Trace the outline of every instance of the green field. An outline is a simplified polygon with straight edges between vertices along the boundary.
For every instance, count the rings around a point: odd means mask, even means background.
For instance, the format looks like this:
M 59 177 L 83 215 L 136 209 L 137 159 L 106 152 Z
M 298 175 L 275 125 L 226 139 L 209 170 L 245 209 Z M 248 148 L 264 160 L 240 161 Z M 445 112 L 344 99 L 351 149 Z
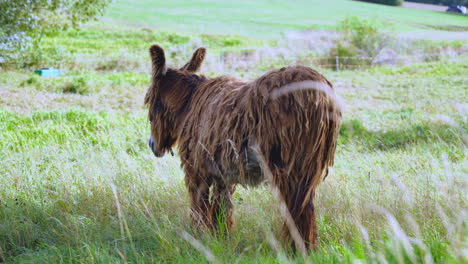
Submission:
M 466 35 L 468 19 L 464 16 L 383 6 L 353 1 L 177 1 L 122 1 L 113 2 L 104 17 L 77 30 L 70 30 L 45 39 L 40 48 L 21 63 L 21 68 L 9 68 L 0 72 L 0 263 L 206 263 L 208 258 L 220 263 L 468 263 L 468 158 L 468 85 L 467 81 L 468 59 L 463 48 L 468 42 Z M 238 188 L 234 198 L 236 225 L 234 233 L 201 233 L 191 228 L 188 213 L 188 200 L 178 156 L 156 159 L 146 145 L 150 129 L 142 99 L 150 82 L 148 48 L 151 43 L 159 43 L 166 49 L 169 65 L 182 66 L 195 48 L 202 45 L 208 48 L 208 58 L 201 71 L 209 77 L 227 74 L 251 80 L 268 70 L 290 64 L 305 64 L 318 69 L 333 83 L 346 105 L 334 166 L 326 180 L 319 188 L 317 200 L 319 248 L 303 258 L 280 243 L 281 220 L 278 207 L 267 184 L 253 189 Z M 368 66 L 336 71 L 319 60 L 335 42 L 339 22 L 350 15 L 373 19 L 380 29 L 393 34 L 427 36 L 422 40 L 406 40 L 399 50 L 401 57 L 438 52 L 437 58 L 410 61 L 393 66 Z M 64 70 L 64 75 L 56 78 L 42 78 L 32 74 L 32 70 L 42 66 L 54 66 Z M 299 45 L 296 38 L 287 38 L 288 32 L 292 32 L 310 41 Z M 322 48 L 309 50 L 309 42 Z M 450 51 L 459 52 L 451 57 Z
M 309 0 L 286 1 L 276 0 L 265 0 L 251 1 L 247 0 L 231 1 L 227 0 L 215 1 L 206 0 L 186 1 L 182 0 L 166 1 L 153 1 L 145 0 L 137 1 L 122 0 L 114 2 L 107 14 L 109 18 L 130 25 L 146 26 L 163 30 L 173 30 L 190 33 L 227 34 L 276 37 L 279 33 L 290 30 L 325 29 L 331 29 L 340 21 L 349 16 L 357 16 L 361 18 L 374 18 L 382 20 L 386 26 L 405 31 L 418 31 L 433 27 L 457 25 L 467 31 L 468 21 L 466 17 L 431 11 L 410 9 L 380 5 L 348 0 L 333 0 L 329 1 Z

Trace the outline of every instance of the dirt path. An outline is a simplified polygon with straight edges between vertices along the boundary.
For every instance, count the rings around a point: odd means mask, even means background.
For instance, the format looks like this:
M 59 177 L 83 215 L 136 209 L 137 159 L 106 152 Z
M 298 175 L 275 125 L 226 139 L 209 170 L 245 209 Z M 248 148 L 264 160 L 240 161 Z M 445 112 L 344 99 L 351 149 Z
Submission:
M 444 12 L 446 11 L 448 7 L 446 6 L 429 4 L 417 3 L 413 2 L 409 2 L 405 1 L 403 4 L 403 7 L 407 8 L 420 9 L 438 11 Z

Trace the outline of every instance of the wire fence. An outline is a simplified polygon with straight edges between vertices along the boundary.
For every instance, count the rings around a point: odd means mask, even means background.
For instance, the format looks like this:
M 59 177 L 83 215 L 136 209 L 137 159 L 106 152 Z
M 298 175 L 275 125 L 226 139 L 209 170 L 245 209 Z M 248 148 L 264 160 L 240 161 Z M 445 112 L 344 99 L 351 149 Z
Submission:
M 254 55 L 231 59 L 230 61 L 226 61 L 226 59 L 221 59 L 221 63 L 235 66 L 248 66 L 244 64 L 255 62 L 261 65 L 265 61 L 283 61 L 285 65 L 295 64 L 310 65 L 326 68 L 333 69 L 337 71 L 344 70 L 356 70 L 374 67 L 389 66 L 403 66 L 412 64 L 423 63 L 438 61 L 459 61 L 468 59 L 468 53 L 451 51 L 447 53 L 424 53 L 403 55 L 395 54 L 372 56 L 311 56 L 306 54 L 302 55 L 288 56 L 285 54 L 277 54 L 276 58 L 270 56 Z
M 252 51 L 248 53 L 226 52 L 219 54 L 209 54 L 204 64 L 204 70 L 211 72 L 219 72 L 230 73 L 238 71 L 247 71 L 259 68 L 271 68 L 277 65 L 305 65 L 332 69 L 337 71 L 346 70 L 362 70 L 374 67 L 389 66 L 402 66 L 414 64 L 438 61 L 459 61 L 468 59 L 468 51 L 458 51 L 452 50 L 433 53 L 426 53 L 408 54 L 402 55 L 394 53 L 386 54 L 380 54 L 376 56 L 316 56 L 300 51 L 293 51 L 289 49 L 281 49 L 269 48 Z M 28 69 L 43 66 L 52 66 L 66 70 L 83 69 L 88 69 L 98 71 L 115 71 L 150 72 L 150 64 L 146 53 L 127 50 L 123 50 L 113 54 L 104 54 L 103 52 L 91 53 L 68 54 L 59 60 L 48 63 L 53 65 L 26 64 L 37 66 L 29 66 Z M 186 51 L 178 50 L 180 54 L 174 57 L 171 56 L 170 62 L 175 65 L 183 65 L 186 59 L 191 56 L 192 49 Z M 20 67 L 18 62 L 10 62 L 8 63 L 0 63 L 0 71 L 2 67 L 14 69 Z
M 338 71 L 341 69 L 359 69 L 372 67 L 389 66 L 401 66 L 418 63 L 432 62 L 435 61 L 446 60 L 451 61 L 460 60 L 462 55 L 456 54 L 458 55 L 450 54 L 450 55 L 438 53 L 424 53 L 426 54 L 404 55 L 400 55 L 385 57 L 363 57 L 365 56 L 357 57 L 346 57 L 340 56 L 315 58 L 310 61 L 315 62 L 320 66 L 328 68 L 333 68 Z

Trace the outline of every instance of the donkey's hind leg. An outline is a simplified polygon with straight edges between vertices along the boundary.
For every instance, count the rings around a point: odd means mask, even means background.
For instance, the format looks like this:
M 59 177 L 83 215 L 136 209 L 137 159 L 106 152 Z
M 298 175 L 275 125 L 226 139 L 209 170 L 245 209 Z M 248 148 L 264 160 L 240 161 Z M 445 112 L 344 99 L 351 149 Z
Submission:
M 283 234 L 286 238 L 290 238 L 294 240 L 293 244 L 297 246 L 297 241 L 304 243 L 306 248 L 312 249 L 316 247 L 317 243 L 317 229 L 315 213 L 315 209 L 313 203 L 312 197 L 306 197 L 306 192 L 302 189 L 296 190 L 291 193 L 284 196 L 287 208 L 294 223 L 293 227 L 289 226 L 285 223 L 283 227 Z M 291 229 L 295 227 L 299 233 L 300 237 L 292 238 L 294 234 Z
M 228 231 L 232 231 L 234 223 L 233 214 L 233 209 L 232 196 L 235 190 L 235 185 L 233 184 L 227 185 L 216 181 L 213 185 L 213 191 L 211 199 L 212 211 L 213 223 L 216 229 L 222 228 L 224 224 Z

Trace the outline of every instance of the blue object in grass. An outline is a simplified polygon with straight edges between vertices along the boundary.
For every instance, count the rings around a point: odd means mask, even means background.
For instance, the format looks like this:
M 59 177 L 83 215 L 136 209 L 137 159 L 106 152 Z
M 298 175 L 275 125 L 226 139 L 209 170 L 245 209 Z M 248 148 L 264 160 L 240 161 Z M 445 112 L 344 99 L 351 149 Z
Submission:
M 43 77 L 54 77 L 59 76 L 63 73 L 61 71 L 52 67 L 48 68 L 42 68 L 38 70 L 35 71 L 35 74 L 37 74 Z

